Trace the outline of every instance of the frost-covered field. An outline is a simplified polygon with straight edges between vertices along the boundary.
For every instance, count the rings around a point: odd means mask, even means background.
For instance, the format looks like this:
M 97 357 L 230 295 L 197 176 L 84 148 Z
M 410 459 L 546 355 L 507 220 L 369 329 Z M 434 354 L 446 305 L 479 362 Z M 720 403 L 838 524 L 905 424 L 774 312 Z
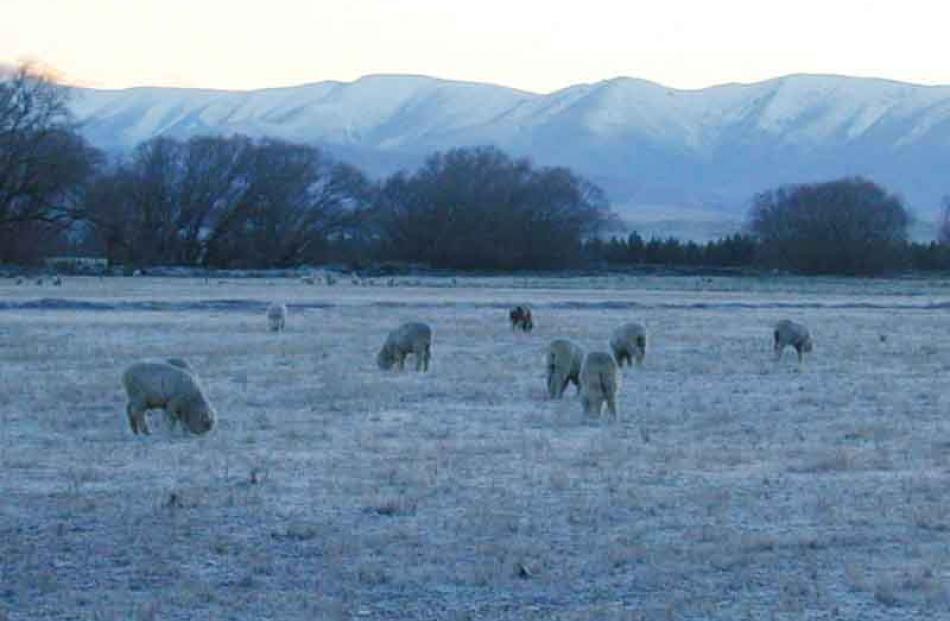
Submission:
M 0 619 L 572 619 L 932 619 L 950 616 L 950 285 L 937 281 L 856 281 L 601 277 L 562 279 L 424 279 L 400 287 L 309 286 L 295 280 L 71 279 L 58 288 L 0 282 Z M 545 400 L 541 352 L 550 339 L 566 335 L 587 348 L 603 348 L 613 326 L 632 319 L 646 321 L 652 336 L 645 366 L 624 372 L 620 423 L 584 419 L 572 387 L 563 402 Z M 169 431 L 160 412 L 151 416 L 153 436 L 135 437 L 129 432 L 119 374 L 134 359 L 184 356 L 197 369 L 219 414 L 219 426 L 206 438 Z M 409 318 L 430 322 L 435 332 L 431 373 L 384 373 L 375 368 L 374 355 L 389 328 Z M 781 363 L 771 362 L 770 325 L 785 316 L 811 325 L 817 347 L 800 371 L 790 349 Z M 513 334 L 506 323 L 509 304 L 532 302 L 538 326 L 532 335 Z M 266 333 L 264 306 L 277 298 L 291 307 L 287 333 Z M 640 424 L 651 432 L 648 445 L 640 439 Z

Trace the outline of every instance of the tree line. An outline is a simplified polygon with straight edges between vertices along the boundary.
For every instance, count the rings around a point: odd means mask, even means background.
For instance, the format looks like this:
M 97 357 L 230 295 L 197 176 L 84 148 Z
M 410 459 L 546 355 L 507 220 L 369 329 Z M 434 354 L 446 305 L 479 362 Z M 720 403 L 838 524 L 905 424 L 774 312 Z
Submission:
M 906 237 L 910 218 L 901 200 L 867 179 L 857 178 L 784 186 L 754 196 L 746 231 L 708 243 L 630 236 L 606 238 L 617 222 L 601 189 L 564 167 L 540 167 L 491 147 L 462 148 L 432 155 L 416 170 L 375 181 L 353 166 L 336 161 L 316 146 L 242 136 L 151 139 L 116 161 L 86 144 L 67 109 L 67 90 L 22 66 L 9 76 L 0 76 L 0 262 L 30 263 L 55 254 L 104 255 L 111 264 L 137 267 L 161 264 L 224 268 L 268 268 L 337 262 L 360 266 L 385 262 L 416 263 L 438 268 L 501 270 L 640 265 L 783 269 L 806 273 L 872 274 L 901 269 L 950 270 L 950 200 L 945 201 L 940 237 L 931 244 L 910 243 Z

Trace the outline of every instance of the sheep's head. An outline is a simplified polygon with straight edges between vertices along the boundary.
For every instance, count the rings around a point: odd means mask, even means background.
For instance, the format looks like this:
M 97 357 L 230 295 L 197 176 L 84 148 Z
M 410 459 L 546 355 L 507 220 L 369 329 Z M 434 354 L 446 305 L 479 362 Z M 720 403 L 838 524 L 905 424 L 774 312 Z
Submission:
M 395 363 L 395 357 L 392 348 L 387 344 L 381 348 L 377 356 L 377 363 L 380 369 L 385 370 L 391 369 Z
M 204 398 L 196 398 L 191 400 L 181 409 L 180 413 L 182 421 L 186 428 L 192 433 L 199 435 L 209 432 L 214 426 L 217 418 L 215 410 L 208 403 Z
M 805 352 L 812 352 L 813 347 L 813 343 L 810 335 L 805 337 L 805 338 L 802 344 L 802 350 Z

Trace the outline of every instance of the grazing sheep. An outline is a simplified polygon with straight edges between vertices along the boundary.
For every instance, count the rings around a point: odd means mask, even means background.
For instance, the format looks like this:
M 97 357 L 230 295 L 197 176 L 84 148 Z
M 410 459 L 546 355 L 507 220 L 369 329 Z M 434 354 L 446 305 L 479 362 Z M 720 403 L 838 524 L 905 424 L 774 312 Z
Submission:
M 580 373 L 584 355 L 580 347 L 566 339 L 556 339 L 549 344 L 546 355 L 547 377 L 547 384 L 548 396 L 553 399 L 561 398 L 569 383 L 574 383 L 579 393 L 580 389 Z
M 632 366 L 635 359 L 637 366 L 642 364 L 646 351 L 646 329 L 641 323 L 631 322 L 620 326 L 613 331 L 609 344 L 619 367 L 623 367 L 625 360 L 628 366 Z
M 287 316 L 287 309 L 286 305 L 282 303 L 274 302 L 267 308 L 266 315 L 270 331 L 279 332 L 284 330 Z
M 20 277 L 17 277 L 15 283 L 17 285 L 21 285 L 25 283 L 24 278 Z
M 781 320 L 776 324 L 773 332 L 775 359 L 777 361 L 781 359 L 784 349 L 788 346 L 794 347 L 797 353 L 799 363 L 803 362 L 803 354 L 812 351 L 813 347 L 812 339 L 807 328 L 801 324 L 788 320 Z
M 533 328 L 533 319 L 530 307 L 526 304 L 521 304 L 511 309 L 509 313 L 509 317 L 512 329 L 514 330 L 519 328 L 525 332 L 530 332 Z
M 145 415 L 147 409 L 162 408 L 174 420 L 180 421 L 186 429 L 195 434 L 204 434 L 214 427 L 216 420 L 216 413 L 205 396 L 196 376 L 180 366 L 164 362 L 137 362 L 128 367 L 122 375 L 122 382 L 128 397 L 127 414 L 133 433 L 150 434 Z
M 587 354 L 580 372 L 580 390 L 584 414 L 600 416 L 605 402 L 609 414 L 614 419 L 618 418 L 616 401 L 621 379 L 619 370 L 612 356 L 605 352 L 592 352 Z
M 315 283 L 313 276 L 309 275 L 305 275 L 300 278 L 301 282 L 304 284 L 310 285 L 314 285 Z
M 55 286 L 61 286 L 63 283 L 62 278 L 58 275 L 54 275 L 52 279 L 52 284 Z
M 406 356 L 412 354 L 416 357 L 416 371 L 428 371 L 431 353 L 432 330 L 427 324 L 419 322 L 409 322 L 402 325 L 390 332 L 384 344 L 377 355 L 377 362 L 379 367 L 384 370 L 389 370 L 395 365 L 399 370 L 403 369 Z

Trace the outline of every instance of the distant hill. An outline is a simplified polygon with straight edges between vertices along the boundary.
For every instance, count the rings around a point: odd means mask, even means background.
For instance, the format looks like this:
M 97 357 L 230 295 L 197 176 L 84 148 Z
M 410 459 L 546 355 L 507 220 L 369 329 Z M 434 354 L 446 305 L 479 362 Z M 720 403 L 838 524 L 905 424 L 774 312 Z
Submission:
M 941 196 L 950 192 L 950 86 L 922 86 L 882 80 L 833 76 L 795 75 L 748 85 L 730 84 L 686 92 L 630 77 L 574 86 L 544 96 L 489 84 L 455 82 L 419 76 L 377 75 L 347 83 L 333 82 L 247 92 L 162 88 L 114 90 L 76 89 L 71 105 L 91 143 L 111 151 L 123 151 L 157 135 L 184 137 L 202 134 L 269 136 L 321 145 L 337 156 L 378 175 L 416 166 L 430 151 L 458 146 L 494 144 L 514 155 L 529 156 L 539 164 L 569 166 L 602 186 L 625 219 L 649 231 L 648 221 L 676 233 L 677 221 L 694 230 L 688 236 L 705 237 L 696 227 L 713 234 L 741 222 L 752 194 L 785 183 L 863 174 L 901 194 L 925 226 L 932 223 Z

